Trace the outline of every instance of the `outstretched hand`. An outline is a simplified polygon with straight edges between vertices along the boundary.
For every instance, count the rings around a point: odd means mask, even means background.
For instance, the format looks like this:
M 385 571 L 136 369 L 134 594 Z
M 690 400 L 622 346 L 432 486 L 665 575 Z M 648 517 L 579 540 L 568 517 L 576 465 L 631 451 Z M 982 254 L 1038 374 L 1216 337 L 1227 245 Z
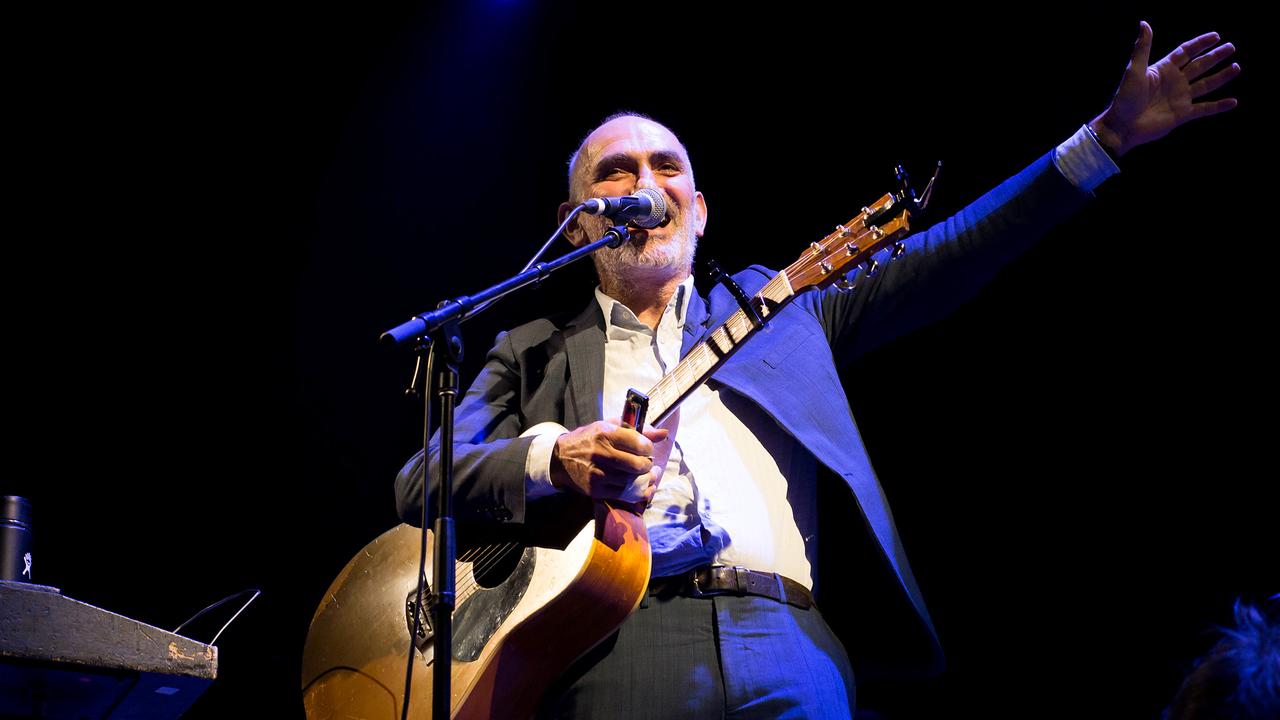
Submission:
M 1236 51 L 1230 42 L 1219 46 L 1220 38 L 1217 33 L 1208 33 L 1185 42 L 1153 65 L 1149 64 L 1153 32 L 1145 21 L 1140 23 L 1139 37 L 1116 94 L 1108 108 L 1090 123 L 1099 140 L 1118 157 L 1139 145 L 1161 138 L 1177 127 L 1193 120 L 1230 110 L 1238 104 L 1234 98 L 1196 103 L 1196 99 L 1217 90 L 1240 73 L 1239 64 L 1233 64 L 1211 75 L 1206 74 Z

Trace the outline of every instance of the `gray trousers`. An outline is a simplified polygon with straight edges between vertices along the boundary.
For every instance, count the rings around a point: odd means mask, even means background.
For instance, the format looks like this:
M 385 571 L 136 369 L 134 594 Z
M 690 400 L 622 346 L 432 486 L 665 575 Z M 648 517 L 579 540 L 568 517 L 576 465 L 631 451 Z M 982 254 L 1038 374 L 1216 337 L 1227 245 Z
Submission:
M 856 692 L 847 654 L 815 607 L 805 610 L 765 598 L 726 596 L 693 598 L 649 596 L 616 633 L 577 662 L 547 694 L 539 718 L 632 718 L 648 720 L 671 718 L 851 718 Z

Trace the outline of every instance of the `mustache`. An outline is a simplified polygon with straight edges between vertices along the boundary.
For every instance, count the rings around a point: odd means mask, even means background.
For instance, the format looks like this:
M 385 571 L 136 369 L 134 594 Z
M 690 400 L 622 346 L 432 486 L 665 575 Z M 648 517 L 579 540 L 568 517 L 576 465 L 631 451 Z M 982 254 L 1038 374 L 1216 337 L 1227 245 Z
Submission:
M 666 200 L 667 212 L 662 222 L 651 228 L 644 228 L 637 225 L 632 221 L 628 221 L 624 226 L 634 233 L 638 232 L 650 232 L 667 228 L 680 222 L 683 218 L 683 214 L 679 205 L 664 193 Z M 576 220 L 588 233 L 588 237 L 593 241 L 599 239 L 611 227 L 615 225 L 613 219 L 600 215 L 593 215 L 581 214 Z
M 649 228 L 642 228 L 631 223 L 628 223 L 628 227 L 634 230 L 640 230 L 648 232 L 665 228 L 675 222 L 674 214 L 669 209 L 662 221 L 656 226 Z
M 667 211 L 667 217 L 652 228 L 642 228 L 638 225 L 629 222 L 624 226 L 631 232 L 631 240 L 626 242 L 628 246 L 643 241 L 652 233 L 680 227 L 680 219 L 685 216 L 673 208 Z M 579 222 L 583 223 L 591 241 L 599 240 L 613 225 L 612 220 L 592 215 L 584 218 L 579 215 Z M 601 252 L 610 252 L 607 248 Z

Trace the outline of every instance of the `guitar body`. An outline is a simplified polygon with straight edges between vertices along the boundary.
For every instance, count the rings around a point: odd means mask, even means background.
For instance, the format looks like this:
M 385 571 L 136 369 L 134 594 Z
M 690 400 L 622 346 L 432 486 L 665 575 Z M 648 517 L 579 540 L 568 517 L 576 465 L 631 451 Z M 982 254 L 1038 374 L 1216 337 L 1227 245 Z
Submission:
M 531 718 L 549 685 L 583 654 L 611 634 L 639 604 L 649 582 L 650 550 L 643 520 L 630 511 L 594 502 L 594 517 L 561 549 L 508 544 L 468 548 L 459 554 L 451 689 L 453 718 Z M 419 529 L 402 524 L 374 540 L 352 559 L 329 587 L 312 620 L 305 645 L 302 678 L 304 705 L 309 720 L 356 717 L 371 720 L 394 720 L 400 717 L 413 611 L 406 606 L 414 600 L 421 537 Z M 428 636 L 415 649 L 410 718 L 430 717 L 435 648 Z M 429 555 L 435 538 L 428 537 Z M 426 574 L 431 581 L 430 557 Z

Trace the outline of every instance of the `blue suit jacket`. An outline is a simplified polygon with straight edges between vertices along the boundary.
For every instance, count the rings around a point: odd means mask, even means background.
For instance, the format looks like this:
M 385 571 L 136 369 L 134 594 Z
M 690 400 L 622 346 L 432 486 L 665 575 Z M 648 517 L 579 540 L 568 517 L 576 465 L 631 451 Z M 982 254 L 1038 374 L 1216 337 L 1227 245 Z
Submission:
M 867 529 L 905 599 L 928 631 L 936 662 L 941 657 L 932 623 L 907 559 L 883 491 L 869 461 L 838 376 L 837 366 L 892 338 L 940 318 L 973 295 L 1005 264 L 1090 197 L 1066 181 L 1047 154 L 949 219 L 907 239 L 907 253 L 870 278 L 860 278 L 854 292 L 804 292 L 771 320 L 772 331 L 759 333 L 714 374 L 713 379 L 755 402 L 849 488 Z M 561 494 L 526 504 L 524 489 L 525 460 L 532 438 L 517 438 L 522 430 L 542 421 L 555 421 L 572 428 L 600 420 L 604 365 L 604 319 L 595 301 L 576 317 L 544 318 L 502 333 L 456 413 L 455 502 L 460 526 L 468 524 L 494 534 L 536 535 L 580 499 Z M 716 288 L 706 300 L 694 294 L 687 313 L 682 355 L 738 307 L 723 288 Z M 407 463 L 397 480 L 398 510 L 407 523 L 421 521 L 421 452 Z M 734 276 L 748 294 L 758 291 L 775 273 L 756 266 Z M 438 478 L 434 442 L 432 449 L 432 486 Z M 797 513 L 798 524 L 811 527 L 813 520 Z

